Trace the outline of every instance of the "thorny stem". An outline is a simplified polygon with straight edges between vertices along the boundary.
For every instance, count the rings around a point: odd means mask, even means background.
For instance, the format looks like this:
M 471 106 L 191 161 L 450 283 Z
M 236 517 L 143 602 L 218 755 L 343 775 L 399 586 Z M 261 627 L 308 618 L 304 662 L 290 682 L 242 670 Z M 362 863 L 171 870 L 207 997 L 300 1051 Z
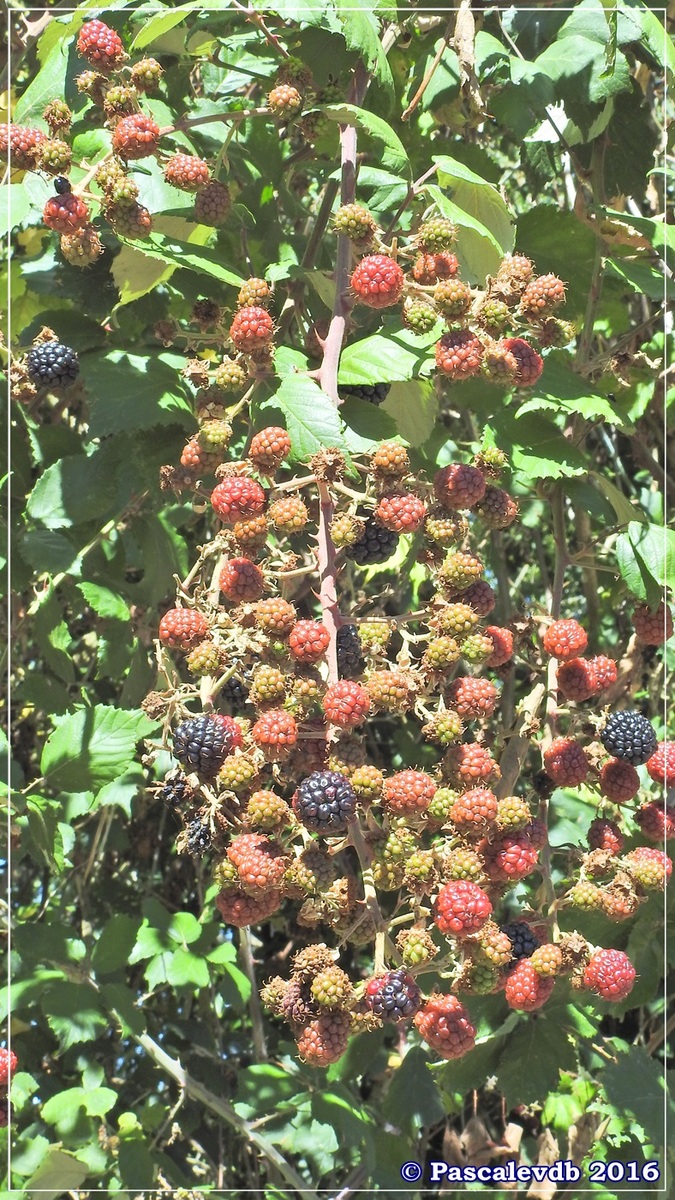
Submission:
M 236 0 L 232 0 L 233 7 L 240 12 L 242 12 L 251 23 L 256 25 L 269 43 L 282 58 L 287 59 L 291 56 L 281 43 L 278 37 L 269 30 L 261 14 L 251 7 L 247 7 Z
M 244 971 L 251 986 L 251 993 L 249 1001 L 249 1007 L 252 1025 L 252 1033 L 255 1058 L 256 1062 L 265 1062 L 268 1058 L 262 1012 L 256 978 L 251 932 L 249 927 L 242 927 L 240 931 L 240 955 Z
M 396 227 L 403 213 L 421 190 L 426 180 L 436 173 L 438 168 L 436 163 L 421 176 L 411 184 L 405 197 L 396 211 L 390 223 L 383 234 L 383 240 L 386 242 Z

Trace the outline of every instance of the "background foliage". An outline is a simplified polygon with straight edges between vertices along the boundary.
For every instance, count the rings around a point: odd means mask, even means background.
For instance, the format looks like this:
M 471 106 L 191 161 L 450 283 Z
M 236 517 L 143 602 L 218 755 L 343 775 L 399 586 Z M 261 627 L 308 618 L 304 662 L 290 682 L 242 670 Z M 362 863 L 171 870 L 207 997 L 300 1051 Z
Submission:
M 198 862 L 175 855 L 172 819 L 153 798 L 136 747 L 154 728 L 139 706 L 156 681 L 153 644 L 158 618 L 205 536 L 205 518 L 194 506 L 159 491 L 158 466 L 176 461 L 195 422 L 179 346 L 164 347 L 152 333 L 159 319 L 186 318 L 199 295 L 233 306 L 238 282 L 252 272 L 276 283 L 279 313 L 286 295 L 301 296 L 301 314 L 276 358 L 280 380 L 255 392 L 251 417 L 258 426 L 281 414 L 300 460 L 324 443 L 357 451 L 396 431 L 414 447 L 415 463 L 433 470 L 487 435 L 510 455 L 523 518 L 516 534 L 485 549 L 499 588 L 499 619 L 545 605 L 555 558 L 547 500 L 553 483 L 563 488 L 572 557 L 565 593 L 566 615 L 582 617 L 596 648 L 619 657 L 630 635 L 628 598 L 657 600 L 673 569 L 673 534 L 662 534 L 666 389 L 663 307 L 671 286 L 663 265 L 674 227 L 662 218 L 671 192 L 661 164 L 668 135 L 663 90 L 673 53 L 655 9 L 629 1 L 479 13 L 473 72 L 461 48 L 448 48 L 410 119 L 401 118 L 435 57 L 449 16 L 332 0 L 252 6 L 335 97 L 314 148 L 268 121 L 198 125 L 174 142 L 208 157 L 224 153 L 235 201 L 231 220 L 217 232 L 199 225 L 150 159 L 139 169 L 143 202 L 158 216 L 149 242 L 134 244 L 105 235 L 106 254 L 84 274 L 65 264 L 39 215 L 52 183 L 34 173 L 9 180 L 11 351 L 20 354 L 45 324 L 80 354 L 83 385 L 75 401 L 12 411 L 13 715 L 11 832 L 14 866 L 12 1043 L 21 1064 L 13 1085 L 14 1187 L 56 1197 L 69 1189 L 260 1188 L 269 1198 L 291 1195 L 294 1171 L 308 1187 L 397 1189 L 401 1162 L 429 1154 L 473 1162 L 514 1123 L 522 1128 L 524 1162 L 557 1145 L 560 1157 L 664 1161 L 664 994 L 664 912 L 660 897 L 652 898 L 629 927 L 586 917 L 580 927 L 590 939 L 628 949 L 640 975 L 627 1012 L 562 997 L 534 1018 L 507 1012 L 501 996 L 474 999 L 480 1045 L 463 1061 L 429 1068 L 418 1045 L 404 1053 L 390 1033 L 362 1034 L 326 1076 L 296 1063 L 281 1030 L 271 1032 L 270 1062 L 253 1062 L 250 1040 L 250 970 L 213 913 L 208 878 Z M 541 383 L 524 398 L 473 380 L 446 392 L 431 382 L 435 336 L 417 337 L 362 310 L 340 364 L 341 383 L 394 383 L 381 411 L 348 404 L 338 414 L 316 388 L 290 382 L 290 371 L 305 364 L 302 326 L 331 312 L 335 241 L 330 231 L 311 241 L 323 198 L 336 170 L 337 130 L 351 73 L 360 57 L 373 75 L 358 123 L 360 164 L 357 194 L 385 228 L 397 215 L 412 181 L 437 168 L 399 218 L 403 230 L 432 202 L 459 224 L 463 275 L 479 285 L 513 246 L 568 282 L 565 316 L 582 331 L 572 349 L 549 351 Z M 110 145 L 89 103 L 74 87 L 76 32 L 94 11 L 133 47 L 158 57 L 166 71 L 160 93 L 147 104 L 160 125 L 245 104 L 243 91 L 265 94 L 278 66 L 275 50 L 237 4 L 118 5 L 99 10 L 85 4 L 45 21 L 13 11 L 10 104 L 14 121 L 39 126 L 46 102 L 63 97 L 75 109 L 74 154 L 91 165 Z M 582 844 L 596 801 L 582 789 L 554 794 L 552 843 Z M 634 670 L 636 694 L 662 735 L 663 655 L 657 649 Z M 379 580 L 414 608 L 422 578 L 401 559 Z M 265 978 L 287 940 L 281 926 L 255 952 Z M 404 734 L 392 749 L 394 767 L 413 760 Z M 184 1091 L 178 1061 L 193 1080 Z

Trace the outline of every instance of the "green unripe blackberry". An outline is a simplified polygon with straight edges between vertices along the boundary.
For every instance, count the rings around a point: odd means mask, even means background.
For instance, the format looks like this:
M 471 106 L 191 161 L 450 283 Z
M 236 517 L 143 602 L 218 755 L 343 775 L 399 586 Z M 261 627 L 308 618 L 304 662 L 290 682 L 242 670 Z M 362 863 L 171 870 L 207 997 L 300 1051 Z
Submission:
M 373 882 L 379 891 L 397 891 L 402 887 L 405 874 L 405 865 L 401 862 L 387 858 L 381 853 L 377 851 L 373 854 L 372 863 Z
M 446 280 L 440 280 L 436 285 L 433 295 L 434 302 L 437 308 L 446 319 L 456 319 L 463 316 L 468 310 L 471 304 L 471 288 L 461 280 L 454 278 Z
M 224 392 L 231 392 L 236 391 L 243 387 L 247 381 L 248 374 L 244 367 L 239 363 L 231 359 L 225 359 L 216 370 L 214 380 L 216 386 Z
M 359 766 L 352 772 L 351 779 L 352 786 L 359 800 L 363 802 L 375 802 L 381 798 L 384 779 L 383 772 L 374 766 L 367 764 Z
M 188 655 L 186 659 L 187 668 L 191 674 L 200 677 L 215 675 L 219 670 L 223 661 L 221 649 L 212 642 L 205 641 L 194 648 Z
M 426 819 L 436 825 L 442 825 L 448 820 L 450 811 L 457 797 L 457 793 L 448 788 L 441 787 L 437 789 L 425 813 Z
M 150 58 L 145 58 L 134 64 L 131 70 L 131 81 L 133 85 L 139 92 L 150 93 L 156 90 L 163 74 L 163 69 L 157 60 Z
M 428 894 L 436 888 L 438 880 L 435 857 L 432 850 L 424 849 L 418 849 L 411 854 L 407 860 L 404 878 L 404 884 L 416 895 Z
M 306 895 L 324 894 L 336 880 L 337 872 L 333 859 L 318 847 L 310 844 L 288 868 L 284 877 L 284 890 L 289 896 L 299 898 Z
M 585 910 L 594 910 L 601 909 L 603 905 L 603 894 L 601 889 L 595 885 L 587 881 L 579 881 L 571 890 L 568 895 L 569 902 L 573 907 Z
M 436 308 L 426 299 L 415 298 L 411 297 L 404 302 L 402 313 L 403 323 L 416 333 L 421 334 L 427 333 L 434 328 L 439 318 L 439 314 Z
M 334 215 L 333 220 L 334 227 L 337 233 L 345 235 L 360 246 L 364 247 L 372 242 L 376 228 L 376 224 L 371 214 L 361 205 L 355 203 L 340 206 Z
M 56 136 L 58 133 L 69 129 L 72 121 L 72 112 L 68 105 L 63 101 L 58 99 L 53 99 L 46 107 L 43 113 L 43 117 L 49 128 L 52 137 Z
M 290 808 L 284 800 L 271 791 L 263 790 L 254 793 L 248 801 L 242 817 L 247 827 L 256 832 L 271 832 L 276 831 L 292 823 L 294 819 Z
M 487 332 L 496 337 L 500 336 L 511 324 L 511 317 L 509 307 L 502 301 L 494 299 L 487 299 L 477 315 L 477 321 Z
M 214 865 L 213 872 L 213 880 L 221 890 L 227 890 L 238 888 L 239 884 L 239 878 L 237 868 L 227 857 Z
M 254 669 L 249 695 L 249 699 L 254 705 L 259 706 L 270 704 L 277 705 L 283 700 L 286 694 L 287 682 L 287 677 L 281 670 L 273 666 L 263 664 Z
M 451 248 L 457 240 L 457 228 L 450 219 L 439 216 L 428 219 L 420 226 L 416 239 L 420 247 L 426 252 L 437 253 Z
M 110 159 L 103 162 L 97 167 L 94 178 L 98 186 L 107 194 L 110 192 L 111 188 L 121 180 L 127 178 L 126 174 L 117 159 Z
M 482 634 L 478 633 L 470 636 L 464 640 L 461 646 L 461 656 L 468 662 L 474 664 L 479 664 L 486 661 L 491 655 L 494 649 L 493 643 L 489 637 Z
M 466 591 L 470 586 L 482 577 L 484 569 L 482 562 L 475 556 L 461 551 L 457 551 L 447 557 L 439 572 L 439 582 L 445 587 L 454 592 Z
M 70 169 L 72 162 L 72 151 L 70 146 L 64 141 L 57 139 L 49 139 L 40 143 L 37 149 L 36 160 L 37 167 L 49 174 L 57 176 L 67 173 Z
M 361 518 L 345 513 L 335 515 L 330 525 L 330 534 L 336 549 L 352 545 L 359 540 L 365 529 L 365 521 Z
M 104 111 L 108 117 L 117 116 L 133 113 L 138 110 L 138 90 L 133 86 L 113 86 L 107 90 L 104 100 Z
M 439 953 L 431 935 L 425 930 L 417 929 L 401 930 L 396 939 L 396 945 L 400 952 L 404 965 L 411 967 L 420 966 L 430 961 Z
M 479 619 L 478 615 L 470 605 L 460 602 L 445 605 L 437 614 L 437 623 L 440 630 L 445 634 L 464 640 L 472 634 Z
M 437 745 L 447 746 L 460 740 L 463 733 L 463 724 L 458 714 L 452 710 L 441 710 L 434 714 L 423 728 L 422 732 L 425 739 Z
M 467 991 L 476 995 L 483 995 L 490 994 L 498 984 L 499 978 L 499 969 L 487 962 L 471 960 L 466 965 L 457 982 L 457 988 L 461 991 Z
M 375 618 L 362 621 L 358 627 L 359 639 L 364 650 L 374 653 L 384 653 L 391 639 L 392 633 L 391 627 L 387 621 Z
M 499 799 L 496 822 L 499 829 L 508 830 L 522 829 L 530 823 L 532 815 L 526 800 L 518 796 L 509 796 Z
M 339 1009 L 347 1006 L 353 995 L 353 988 L 348 975 L 338 965 L 331 965 L 318 973 L 313 980 L 310 988 L 312 999 L 323 1009 Z
M 430 672 L 442 672 L 458 661 L 460 654 L 459 644 L 453 638 L 443 635 L 430 640 L 423 658 L 423 665 Z
M 258 769 L 253 761 L 244 754 L 234 754 L 226 758 L 219 772 L 218 777 L 223 787 L 236 793 L 247 790 L 258 776 Z
M 425 519 L 424 533 L 427 538 L 441 547 L 450 547 L 460 545 L 468 534 L 469 527 L 467 519 L 457 513 L 431 511 Z
M 480 882 L 485 876 L 483 860 L 477 852 L 468 848 L 458 847 L 444 854 L 439 865 L 443 878 L 450 881 L 455 880 L 470 880 L 474 882 Z
M 212 419 L 204 422 L 201 426 L 197 435 L 199 445 L 206 453 L 217 454 L 225 450 L 229 444 L 232 436 L 232 427 L 226 420 Z

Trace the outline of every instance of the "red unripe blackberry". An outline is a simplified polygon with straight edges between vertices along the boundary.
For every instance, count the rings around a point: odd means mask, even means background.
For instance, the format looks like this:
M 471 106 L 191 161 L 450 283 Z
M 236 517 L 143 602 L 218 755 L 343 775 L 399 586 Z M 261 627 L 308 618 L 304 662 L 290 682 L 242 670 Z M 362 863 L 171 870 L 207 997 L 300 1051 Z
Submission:
M 102 21 L 96 19 L 84 22 L 77 40 L 77 52 L 93 66 L 102 71 L 106 72 L 116 68 L 127 58 L 119 35 Z
M 658 742 L 655 750 L 648 759 L 646 763 L 647 772 L 654 781 L 668 787 L 675 787 L 675 742 L 664 741 Z
M 619 1002 L 624 1001 L 631 992 L 636 976 L 636 971 L 629 958 L 623 951 L 612 949 L 600 949 L 593 953 L 585 969 L 583 977 L 583 985 L 605 1000 Z
M 188 650 L 203 640 L 209 632 L 209 623 L 204 614 L 196 610 L 187 608 L 175 608 L 167 611 L 160 620 L 158 632 L 159 639 L 162 644 L 173 649 Z
M 449 748 L 443 761 L 443 771 L 450 783 L 459 786 L 470 787 L 478 783 L 488 783 L 491 779 L 499 777 L 499 770 L 495 761 L 489 750 L 479 743 L 464 743 Z
M 6 1089 L 16 1071 L 18 1060 L 16 1054 L 4 1047 L 0 1047 L 0 1089 Z
M 286 756 L 297 741 L 297 724 L 294 717 L 289 713 L 281 709 L 273 709 L 263 713 L 252 727 L 251 736 L 254 742 L 263 752 L 268 759 L 272 761 L 280 759 Z
M 501 667 L 512 660 L 514 651 L 514 636 L 512 631 L 507 628 L 489 625 L 484 630 L 485 635 L 490 638 L 493 646 L 492 652 L 486 661 L 486 665 L 493 668 Z
M 267 346 L 272 342 L 274 334 L 274 326 L 272 318 L 265 308 L 258 306 L 245 306 L 236 313 L 229 330 L 230 337 L 237 350 L 247 353 L 255 352 Z
M 196 192 L 210 180 L 210 171 L 207 163 L 197 156 L 183 153 L 176 153 L 166 163 L 164 167 L 164 177 L 168 183 L 181 190 L 189 192 Z
M 348 1046 L 351 1024 L 349 1015 L 341 1010 L 323 1013 L 311 1021 L 302 1031 L 297 1041 L 298 1056 L 311 1067 L 324 1068 L 341 1059 Z
M 616 823 L 606 818 L 595 818 L 590 824 L 588 832 L 588 845 L 593 850 L 598 849 L 606 851 L 614 855 L 620 854 L 623 848 L 625 839 Z
M 440 280 L 450 279 L 457 274 L 459 265 L 455 254 L 445 251 L 434 253 L 422 253 L 416 258 L 411 270 L 411 274 L 416 282 L 424 286 L 430 286 Z
M 279 427 L 266 427 L 253 436 L 249 449 L 248 456 L 258 471 L 265 473 L 274 472 L 289 455 L 291 450 L 291 440 L 286 430 Z
M 384 781 L 382 804 L 390 812 L 403 815 L 415 815 L 424 812 L 428 807 L 436 791 L 436 784 L 430 776 L 422 772 L 413 770 L 405 770 L 396 773 Z
M 496 708 L 499 696 L 498 690 L 492 682 L 482 678 L 471 676 L 462 676 L 453 680 L 446 692 L 446 699 L 450 706 L 464 719 L 477 719 L 492 716 Z
M 566 660 L 558 666 L 556 679 L 558 689 L 567 700 L 581 703 L 597 693 L 598 689 L 597 675 L 592 660 L 578 657 Z
M 671 610 L 662 600 L 653 612 L 646 603 L 637 607 L 632 616 L 633 623 L 637 637 L 644 645 L 659 645 L 670 639 L 673 633 L 673 622 Z
M 47 227 L 61 234 L 72 234 L 85 228 L 89 221 L 89 209 L 83 200 L 72 192 L 50 197 L 46 202 L 43 209 L 43 221 Z
M 328 721 L 342 728 L 352 728 L 362 723 L 371 708 L 371 701 L 367 691 L 356 682 L 345 679 L 331 685 L 326 692 L 323 701 L 323 709 Z
M 287 83 L 280 83 L 269 92 L 267 98 L 267 105 L 273 115 L 281 120 L 286 120 L 298 113 L 302 107 L 302 95 L 296 88 Z
M 223 479 L 215 488 L 211 496 L 211 503 L 220 520 L 228 525 L 257 515 L 262 512 L 265 504 L 265 493 L 259 484 L 253 480 L 242 476 L 234 476 Z
M 593 657 L 589 660 L 591 664 L 597 680 L 597 690 L 601 691 L 616 682 L 618 675 L 617 665 L 615 660 L 603 655 Z
M 505 998 L 509 1006 L 514 1009 L 529 1012 L 539 1009 L 549 998 L 554 986 L 554 978 L 542 978 L 532 966 L 530 959 L 524 957 L 517 964 L 506 980 L 504 991 Z
M 450 820 L 462 831 L 466 833 L 476 833 L 484 830 L 485 826 L 494 823 L 497 816 L 498 806 L 497 797 L 487 788 L 475 788 L 457 797 L 450 811 Z
M 544 366 L 542 357 L 522 338 L 515 337 L 505 339 L 500 343 L 515 357 L 517 364 L 516 386 L 522 387 L 531 386 L 540 378 Z
M 160 131 L 156 122 L 150 117 L 140 112 L 120 119 L 113 132 L 112 141 L 114 151 L 122 158 L 126 160 L 138 160 L 154 154 L 158 146 Z
M 517 502 L 503 489 L 493 486 L 487 486 L 483 499 L 476 505 L 476 512 L 487 526 L 492 529 L 504 529 L 510 527 L 518 517 L 520 511 Z
M 484 349 L 481 340 L 467 328 L 457 331 L 451 331 L 445 334 L 436 345 L 435 356 L 438 369 L 442 374 L 453 380 L 458 381 L 474 376 L 480 372 Z
M 483 499 L 486 489 L 486 482 L 483 473 L 477 468 L 467 464 L 454 463 L 439 469 L 434 478 L 434 491 L 437 499 L 442 506 L 451 510 L 471 509 Z
M 228 187 L 224 184 L 216 180 L 212 180 L 199 190 L 196 196 L 194 208 L 194 217 L 197 222 L 215 227 L 223 224 L 229 213 L 231 206 L 231 199 Z
M 523 315 L 530 317 L 539 317 L 547 315 L 565 300 L 565 287 L 563 281 L 553 274 L 539 276 L 528 283 L 523 292 L 520 303 L 520 310 Z
M 588 642 L 587 634 L 583 628 L 575 619 L 555 620 L 546 630 L 543 637 L 543 647 L 548 654 L 561 660 L 566 660 L 574 658 L 583 653 L 587 646 Z
M 330 643 L 330 634 L 327 628 L 320 621 L 308 620 L 302 620 L 297 622 L 290 633 L 288 643 L 291 654 L 298 662 L 307 663 L 317 662 L 324 654 Z
M 283 496 L 271 504 L 267 514 L 270 523 L 277 531 L 291 535 L 303 531 L 309 519 L 309 513 L 305 504 L 298 495 Z
M 261 600 L 256 606 L 254 613 L 256 625 L 265 632 L 274 636 L 287 637 L 297 620 L 297 614 L 295 608 L 290 602 L 279 597 L 274 597 L 269 599 Z
M 280 885 L 288 865 L 288 858 L 278 846 L 265 836 L 257 833 L 248 833 L 235 836 L 230 843 L 227 852 L 228 859 L 236 868 L 242 888 L 255 894 L 272 888 L 277 889 Z
M 402 292 L 404 277 L 401 267 L 389 256 L 382 254 L 366 255 L 358 265 L 352 275 L 350 281 L 351 287 L 363 304 L 372 308 L 379 309 L 396 304 Z
M 235 603 L 258 600 L 264 592 L 265 584 L 263 573 L 257 565 L 245 557 L 228 559 L 221 572 L 219 578 L 219 584 L 220 590 L 227 599 Z
M 460 939 L 477 932 L 485 923 L 492 914 L 492 905 L 488 896 L 482 888 L 470 880 L 456 880 L 446 884 L 440 889 L 434 905 L 434 921 L 439 930 L 444 934 Z
M 241 889 L 229 889 L 220 892 L 216 898 L 215 903 L 225 923 L 240 928 L 260 923 L 278 911 L 282 902 L 282 893 L 275 889 L 269 889 L 251 896 Z
M 635 815 L 635 819 L 641 829 L 644 836 L 653 841 L 662 841 L 669 840 L 675 837 L 675 807 L 667 806 L 654 802 L 649 802 L 640 806 Z
M 545 772 L 559 787 L 573 787 L 582 783 L 587 777 L 590 767 L 588 757 L 579 743 L 569 738 L 560 737 L 553 740 L 550 746 L 544 753 L 543 759 Z
M 213 473 L 221 461 L 222 455 L 205 452 L 200 442 L 198 436 L 194 435 L 186 444 L 181 454 L 180 464 L 192 472 Z
M 515 882 L 526 877 L 536 868 L 539 854 L 526 829 L 503 834 L 491 842 L 482 844 L 478 847 L 483 853 L 486 873 L 492 882 Z
M 496 601 L 494 591 L 488 582 L 482 579 L 477 579 L 462 591 L 461 598 L 462 602 L 472 607 L 479 617 L 485 617 L 494 609 Z
M 35 169 L 38 150 L 47 139 L 44 131 L 16 125 L 3 125 L 0 129 L 0 160 L 9 162 L 12 169 L 19 170 L 31 170 Z
M 410 469 L 410 462 L 406 449 L 398 442 L 382 442 L 372 456 L 371 461 L 373 472 L 380 476 L 396 478 L 406 475 Z
M 634 766 L 619 759 L 610 759 L 601 768 L 599 774 L 599 782 L 602 793 L 611 801 L 618 804 L 626 803 L 634 798 L 640 790 L 640 781 L 638 773 Z
M 415 531 L 423 522 L 426 515 L 426 507 L 423 501 L 412 493 L 406 492 L 385 494 L 380 500 L 375 512 L 375 516 L 380 524 L 386 529 L 399 533 L 410 533 Z
M 422 1010 L 415 1015 L 414 1022 L 423 1040 L 443 1058 L 449 1060 L 460 1058 L 474 1048 L 476 1031 L 470 1020 L 467 1010 L 455 995 L 436 995 L 429 999 Z

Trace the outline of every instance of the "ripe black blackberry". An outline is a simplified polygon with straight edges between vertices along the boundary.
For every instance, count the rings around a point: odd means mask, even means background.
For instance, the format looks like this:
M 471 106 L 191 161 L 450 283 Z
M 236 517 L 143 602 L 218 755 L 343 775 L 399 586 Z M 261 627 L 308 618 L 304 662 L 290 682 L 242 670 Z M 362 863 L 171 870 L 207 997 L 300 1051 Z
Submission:
M 79 361 L 76 352 L 71 348 L 56 342 L 51 341 L 38 344 L 29 351 L 26 357 L 26 363 L 28 374 L 33 383 L 45 386 L 49 385 L 64 386 L 74 381 L 79 373 Z
M 652 756 L 657 744 L 657 738 L 651 723 L 637 711 L 623 710 L 609 716 L 604 728 L 600 733 L 600 738 L 606 750 L 613 756 L 636 766 L 643 764 Z
M 378 406 L 385 401 L 392 385 L 388 383 L 379 383 L 372 385 L 364 385 L 352 386 L 340 385 L 340 391 L 343 398 L 354 397 Z
M 167 774 L 158 792 L 159 798 L 171 807 L 180 808 L 192 802 L 195 792 L 184 772 L 178 768 Z
M 345 550 L 346 557 L 353 561 L 360 566 L 365 566 L 385 562 L 393 555 L 397 548 L 399 540 L 398 534 L 384 528 L 374 517 L 367 519 L 363 534 Z
M 201 776 L 207 778 L 215 776 L 224 760 L 237 745 L 241 745 L 241 732 L 234 722 L 227 718 L 203 715 L 183 721 L 176 729 L 173 736 L 173 753 L 188 772 L 195 771 Z
M 208 824 L 204 824 L 202 818 L 197 817 L 190 822 L 186 828 L 187 837 L 186 842 L 186 846 L 188 853 L 196 857 L 200 856 L 209 850 L 212 844 L 212 839 Z
M 385 1021 L 397 1022 L 413 1017 L 422 1005 L 422 992 L 412 976 L 406 972 L 403 967 L 385 975 L 371 979 L 366 988 L 365 1001 L 371 1012 Z
M 319 771 L 312 774 L 300 784 L 293 798 L 293 808 L 297 817 L 308 830 L 328 835 L 346 830 L 348 820 L 353 816 L 357 803 L 355 792 L 346 776 L 332 771 Z
M 529 958 L 541 943 L 527 923 L 523 922 L 512 922 L 500 927 L 510 940 L 512 945 L 512 959 L 510 967 L 515 966 L 516 962 L 524 958 Z
M 344 624 L 338 629 L 336 642 L 338 671 L 341 678 L 351 679 L 356 677 L 364 672 L 365 664 L 362 652 L 362 647 L 355 624 Z
M 224 685 L 221 692 L 221 698 L 226 705 L 234 712 L 238 711 L 248 700 L 249 694 L 249 688 L 242 680 L 233 675 Z

